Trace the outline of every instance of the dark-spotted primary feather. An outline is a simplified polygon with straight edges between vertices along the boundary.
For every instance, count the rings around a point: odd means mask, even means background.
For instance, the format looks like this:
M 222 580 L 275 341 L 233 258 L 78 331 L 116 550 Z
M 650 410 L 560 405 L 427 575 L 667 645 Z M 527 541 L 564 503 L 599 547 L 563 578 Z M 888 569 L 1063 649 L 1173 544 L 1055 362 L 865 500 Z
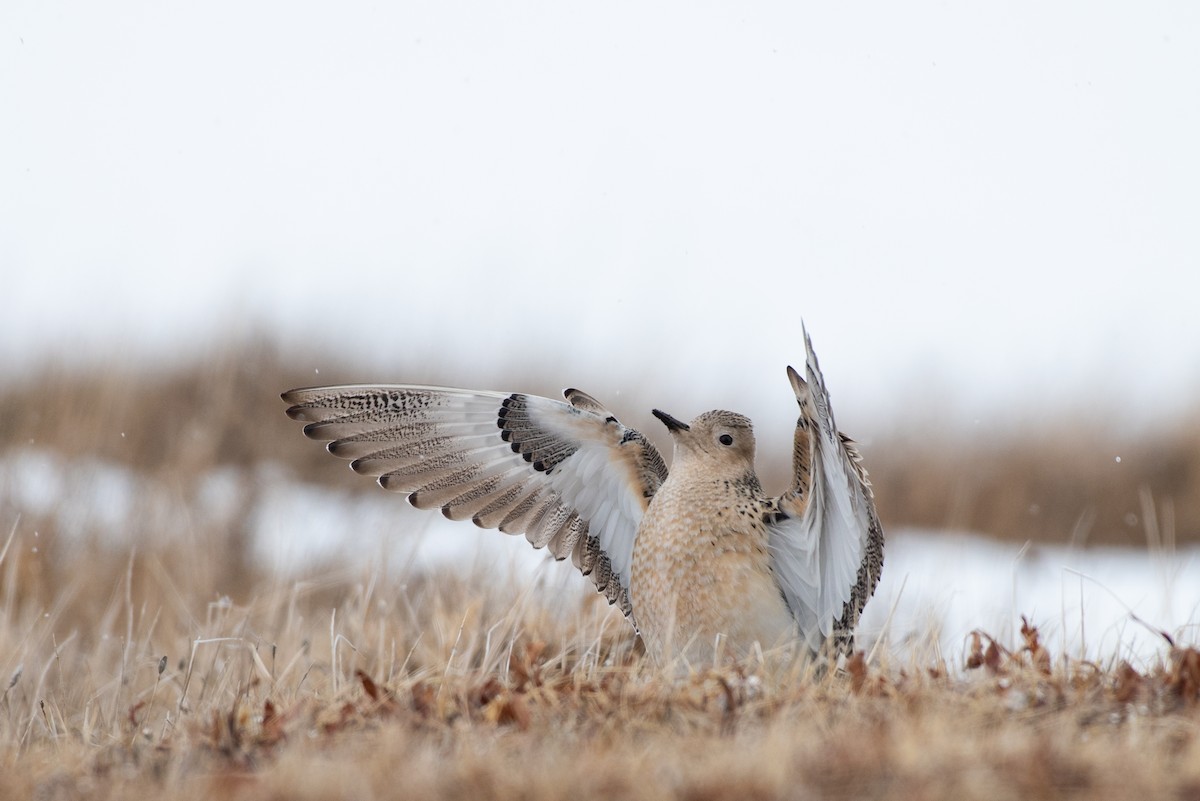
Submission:
M 358 385 L 295 389 L 283 394 L 289 417 L 306 423 L 304 434 L 313 439 L 327 442 L 331 454 L 347 459 L 355 472 L 376 478 L 385 489 L 407 493 L 411 504 L 422 509 L 440 508 L 446 517 L 525 536 L 536 548 L 547 548 L 558 559 L 570 558 L 609 600 L 631 616 L 629 585 L 633 543 L 645 509 L 668 472 L 654 446 L 638 432 L 625 427 L 597 401 L 579 390 L 566 390 L 566 402 L 529 395 L 410 385 Z

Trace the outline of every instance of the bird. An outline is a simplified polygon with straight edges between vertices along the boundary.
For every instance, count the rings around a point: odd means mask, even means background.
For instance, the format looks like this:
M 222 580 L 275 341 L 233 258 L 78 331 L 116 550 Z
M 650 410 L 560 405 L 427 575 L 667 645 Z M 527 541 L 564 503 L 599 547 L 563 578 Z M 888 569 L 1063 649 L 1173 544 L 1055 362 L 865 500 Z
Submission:
M 776 647 L 833 658 L 853 653 L 855 627 L 881 576 L 885 538 L 875 508 L 874 493 L 857 444 L 836 428 L 827 388 L 808 333 L 803 327 L 806 377 L 788 365 L 787 374 L 800 411 L 794 433 L 791 484 L 780 496 L 767 497 L 755 470 L 755 437 L 750 419 L 723 409 L 705 412 L 686 424 L 658 408 L 651 413 L 666 426 L 674 445 L 671 469 L 646 435 L 621 423 L 601 402 L 576 388 L 565 389 L 562 401 L 523 393 L 400 384 L 322 386 L 293 389 L 282 394 L 290 418 L 305 423 L 303 433 L 387 490 L 404 493 L 415 508 L 441 511 L 445 517 L 524 536 L 559 560 L 569 559 L 630 622 L 654 662 L 690 665 L 712 663 L 722 655 L 741 659 Z

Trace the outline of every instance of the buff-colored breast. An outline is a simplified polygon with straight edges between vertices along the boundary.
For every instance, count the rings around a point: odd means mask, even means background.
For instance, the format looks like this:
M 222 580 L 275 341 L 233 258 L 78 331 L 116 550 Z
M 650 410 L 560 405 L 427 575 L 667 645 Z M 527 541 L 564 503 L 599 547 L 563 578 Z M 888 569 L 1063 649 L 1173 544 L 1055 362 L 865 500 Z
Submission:
M 751 473 L 739 480 L 707 477 L 698 471 L 682 470 L 671 474 L 652 501 L 641 524 L 634 549 L 631 590 L 638 626 L 650 654 L 663 663 L 681 655 L 691 662 L 711 661 L 720 637 L 724 653 L 737 657 L 751 653 L 756 642 L 765 650 L 795 637 L 794 622 L 771 572 L 766 530 L 762 520 L 764 504 L 758 482 Z

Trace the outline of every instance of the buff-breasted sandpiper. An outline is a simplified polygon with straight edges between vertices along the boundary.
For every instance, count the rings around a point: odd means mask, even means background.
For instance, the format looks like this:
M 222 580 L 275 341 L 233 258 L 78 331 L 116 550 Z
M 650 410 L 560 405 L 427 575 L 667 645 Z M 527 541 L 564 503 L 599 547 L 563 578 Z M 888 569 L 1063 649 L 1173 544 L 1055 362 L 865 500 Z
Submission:
M 800 411 L 793 447 L 793 480 L 781 497 L 766 497 L 754 468 L 755 440 L 749 419 L 729 411 L 709 411 L 686 424 L 655 409 L 674 440 L 674 461 L 670 472 L 653 444 L 637 431 L 624 426 L 599 401 L 576 389 L 564 390 L 565 402 L 524 394 L 410 385 L 353 385 L 296 389 L 282 394 L 290 417 L 307 423 L 303 431 L 386 489 L 405 493 L 414 507 L 441 510 L 445 517 L 524 536 L 559 559 L 569 558 L 633 623 L 651 655 L 662 663 L 679 656 L 692 663 L 711 661 L 718 652 L 744 657 L 755 649 L 802 643 L 811 652 L 845 653 L 853 648 L 853 629 L 882 572 L 884 536 L 874 508 L 873 493 L 855 444 L 836 429 L 825 384 L 806 331 L 806 380 L 788 366 L 788 374 Z

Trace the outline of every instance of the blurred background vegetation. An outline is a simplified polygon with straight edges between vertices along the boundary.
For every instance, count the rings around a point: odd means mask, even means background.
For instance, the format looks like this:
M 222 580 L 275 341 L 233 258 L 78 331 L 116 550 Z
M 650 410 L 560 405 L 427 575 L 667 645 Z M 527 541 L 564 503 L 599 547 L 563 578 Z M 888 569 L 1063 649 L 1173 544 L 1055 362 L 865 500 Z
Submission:
M 1136 430 L 1073 419 L 1046 420 L 992 431 L 983 426 L 938 428 L 933 421 L 910 423 L 898 420 L 880 427 L 862 446 L 885 526 L 972 531 L 1005 540 L 1139 546 L 1200 541 L 1200 416 L 1191 416 Z M 295 386 L 365 380 L 402 382 L 409 374 L 462 383 L 425 361 L 379 374 L 347 366 L 314 374 L 312 353 L 300 358 L 265 337 L 253 337 L 171 365 L 45 366 L 0 385 L 0 459 L 35 450 L 70 460 L 95 459 L 177 487 L 181 498 L 190 498 L 206 476 L 219 469 L 279 465 L 288 478 L 358 493 L 381 492 L 376 486 L 357 478 L 300 435 L 297 425 L 285 418 L 279 392 Z M 658 404 L 652 379 L 614 399 L 605 399 L 604 387 L 588 387 L 630 425 L 642 428 L 665 450 L 670 446 L 648 410 Z M 759 467 L 767 487 L 782 485 L 788 473 L 788 442 L 760 434 Z M 497 389 L 527 391 L 556 397 L 564 377 L 541 375 L 532 367 Z M 20 510 L 6 487 L 0 486 L 0 518 L 10 521 Z M 54 520 L 40 521 L 43 532 L 54 529 Z

